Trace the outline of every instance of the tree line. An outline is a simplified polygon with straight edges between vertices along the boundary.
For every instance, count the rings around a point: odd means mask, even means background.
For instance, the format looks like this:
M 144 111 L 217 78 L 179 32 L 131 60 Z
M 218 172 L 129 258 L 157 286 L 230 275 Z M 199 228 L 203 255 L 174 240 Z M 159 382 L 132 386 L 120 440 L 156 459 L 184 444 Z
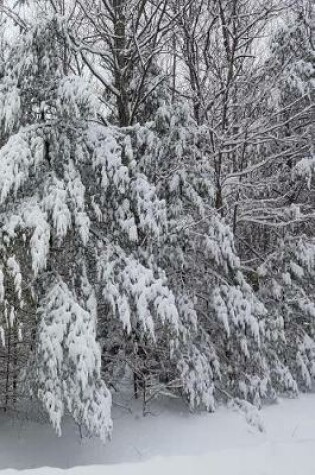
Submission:
M 295 394 L 312 388 L 315 371 L 315 303 L 314 174 L 315 8 L 311 0 L 1 0 L 0 5 L 0 337 L 0 403 L 3 410 L 18 409 L 29 403 L 42 406 L 59 435 L 64 414 L 69 413 L 88 433 L 106 440 L 112 431 L 111 399 L 128 390 L 143 401 L 143 408 L 160 395 L 182 397 L 191 407 L 213 411 L 217 403 L 231 401 L 246 412 L 281 394 Z

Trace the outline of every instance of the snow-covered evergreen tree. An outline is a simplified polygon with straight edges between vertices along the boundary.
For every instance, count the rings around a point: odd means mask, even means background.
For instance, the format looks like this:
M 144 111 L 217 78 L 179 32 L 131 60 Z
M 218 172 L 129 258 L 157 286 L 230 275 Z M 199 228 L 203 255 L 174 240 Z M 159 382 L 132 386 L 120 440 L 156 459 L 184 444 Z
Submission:
M 96 307 L 94 303 L 94 292 L 88 280 L 88 246 L 90 226 L 84 177 L 86 162 L 89 153 L 84 142 L 84 136 L 93 113 L 93 97 L 80 78 L 68 75 L 63 53 L 66 47 L 66 20 L 47 15 L 26 26 L 16 37 L 3 65 L 0 90 L 1 114 L 0 184 L 1 206 L 2 284 L 1 298 L 5 319 L 8 314 L 12 322 L 17 321 L 20 329 L 25 327 L 32 339 L 29 357 L 35 361 L 36 369 L 32 365 L 33 389 L 43 403 L 56 430 L 60 433 L 62 416 L 68 409 L 77 422 L 104 439 L 110 434 L 112 424 L 110 414 L 111 396 L 100 376 L 101 352 L 96 340 Z
M 191 369 L 189 373 L 191 393 L 187 395 L 193 404 L 203 403 L 213 410 L 215 397 L 221 398 L 223 393 L 257 402 L 270 391 L 270 378 L 263 351 L 265 309 L 255 296 L 242 273 L 239 260 L 235 252 L 232 232 L 215 208 L 214 198 L 213 173 L 206 147 L 207 139 L 206 130 L 195 123 L 186 106 L 166 104 L 155 111 L 155 120 L 142 127 L 134 129 L 134 149 L 139 151 L 137 161 L 156 184 L 159 196 L 166 202 L 168 226 L 161 241 L 156 244 L 151 251 L 157 254 L 159 262 L 168 275 L 177 302 L 177 306 L 188 335 L 185 342 L 180 350 L 194 356 L 189 364 Z M 183 362 L 182 355 L 178 354 L 178 360 Z M 214 395 L 215 384 L 219 391 Z
M 261 296 L 268 307 L 269 319 L 268 331 L 269 339 L 268 346 L 269 362 L 277 390 L 287 390 L 295 392 L 299 389 L 311 389 L 314 373 L 314 287 L 315 283 L 314 264 L 314 234 L 313 230 L 314 216 L 314 145 L 315 131 L 314 127 L 315 71 L 315 52 L 312 40 L 314 33 L 314 3 L 302 0 L 295 3 L 282 21 L 271 42 L 271 56 L 267 64 L 270 69 L 269 81 L 277 74 L 276 85 L 272 92 L 273 96 L 272 108 L 278 121 L 284 123 L 278 133 L 284 152 L 278 162 L 271 169 L 271 174 L 277 166 L 278 179 L 271 191 L 265 189 L 274 218 L 275 229 L 279 223 L 279 232 L 269 231 L 269 250 L 258 271 Z M 276 192 L 277 196 L 272 199 L 271 193 Z

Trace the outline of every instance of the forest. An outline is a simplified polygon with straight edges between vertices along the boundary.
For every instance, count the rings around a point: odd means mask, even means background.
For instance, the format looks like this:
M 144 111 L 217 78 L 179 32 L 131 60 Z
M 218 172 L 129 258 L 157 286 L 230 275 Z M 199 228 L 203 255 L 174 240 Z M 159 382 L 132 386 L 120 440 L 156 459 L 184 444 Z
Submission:
M 112 406 L 126 391 L 141 402 L 145 416 L 152 402 L 161 397 L 184 400 L 188 411 L 214 411 L 218 405 L 233 403 L 251 419 L 263 404 L 273 402 L 281 395 L 293 396 L 313 389 L 315 370 L 315 3 L 311 0 L 0 0 L 0 407 L 3 412 L 41 411 L 60 436 L 64 417 L 69 414 L 85 433 L 106 440 L 112 435 Z

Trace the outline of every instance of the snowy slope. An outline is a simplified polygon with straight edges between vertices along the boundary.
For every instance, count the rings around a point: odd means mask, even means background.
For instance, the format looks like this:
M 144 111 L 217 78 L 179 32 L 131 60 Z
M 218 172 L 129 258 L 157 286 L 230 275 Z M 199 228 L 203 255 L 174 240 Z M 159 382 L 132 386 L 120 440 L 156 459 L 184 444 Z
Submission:
M 201 475 L 205 474 L 224 475 L 315 475 L 315 395 L 308 395 L 296 400 L 284 400 L 280 404 L 265 408 L 263 413 L 266 429 L 265 433 L 259 433 L 245 424 L 243 418 L 238 414 L 222 409 L 213 415 L 190 415 L 184 412 L 175 412 L 174 408 L 160 406 L 154 409 L 155 415 L 143 418 L 138 414 L 131 414 L 116 410 L 114 439 L 106 448 L 96 441 L 89 440 L 79 441 L 70 425 L 66 427 L 64 437 L 59 439 L 54 436 L 48 427 L 40 424 L 24 425 L 17 421 L 13 424 L 7 420 L 0 421 L 0 461 L 1 475 L 12 475 L 18 473 L 12 469 L 31 468 L 23 473 L 29 475 L 126 475 L 184 474 Z

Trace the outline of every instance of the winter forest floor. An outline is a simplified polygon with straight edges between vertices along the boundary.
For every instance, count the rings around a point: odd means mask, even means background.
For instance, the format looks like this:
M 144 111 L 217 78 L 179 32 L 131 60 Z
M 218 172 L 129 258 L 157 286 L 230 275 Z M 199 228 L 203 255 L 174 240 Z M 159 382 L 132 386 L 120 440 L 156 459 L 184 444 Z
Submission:
M 0 475 L 15 475 L 17 470 L 25 469 L 24 475 L 158 475 L 186 475 L 315 475 L 315 394 L 302 396 L 295 400 L 281 400 L 278 404 L 264 408 L 262 412 L 265 428 L 263 434 L 246 424 L 242 415 L 225 408 L 220 409 L 214 414 L 189 414 L 185 408 L 178 409 L 178 402 L 161 404 L 152 407 L 152 414 L 143 418 L 140 408 L 133 407 L 132 412 L 115 407 L 114 415 L 115 428 L 112 442 L 105 446 L 94 440 L 80 440 L 76 428 L 69 423 L 65 425 L 63 437 L 58 439 L 47 424 L 18 420 L 13 421 L 2 415 L 0 419 Z M 67 473 L 62 469 L 70 469 Z

